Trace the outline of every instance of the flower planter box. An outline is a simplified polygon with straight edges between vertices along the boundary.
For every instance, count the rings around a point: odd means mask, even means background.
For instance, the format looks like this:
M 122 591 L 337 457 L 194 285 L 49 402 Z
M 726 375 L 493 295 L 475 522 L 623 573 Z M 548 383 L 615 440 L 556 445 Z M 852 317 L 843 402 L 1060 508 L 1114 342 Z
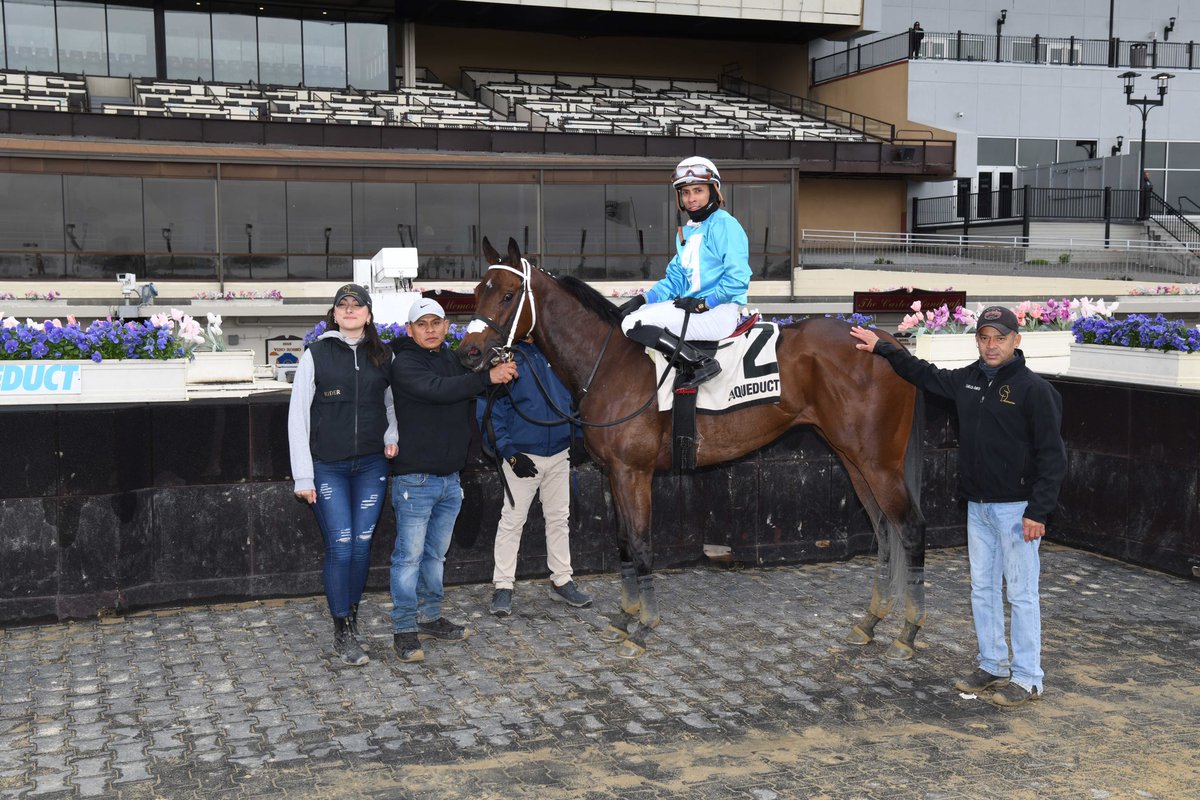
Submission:
M 1069 376 L 1141 385 L 1179 388 L 1200 389 L 1200 353 L 1166 352 L 1117 346 L 1072 343 Z
M 195 352 L 187 367 L 187 384 L 238 383 L 252 382 L 253 378 L 255 352 L 249 348 L 216 352 Z
M 126 359 L 96 363 L 89 360 L 48 360 L 0 361 L 0 405 L 29 405 L 52 404 L 170 402 L 186 400 L 187 362 L 183 359 L 159 360 Z
M 1043 374 L 1064 374 L 1070 365 L 1073 334 L 1069 331 L 1035 331 L 1021 334 L 1020 348 L 1030 369 Z M 925 334 L 915 337 L 912 351 L 916 356 L 946 369 L 955 369 L 978 361 L 978 350 L 973 333 L 962 334 Z

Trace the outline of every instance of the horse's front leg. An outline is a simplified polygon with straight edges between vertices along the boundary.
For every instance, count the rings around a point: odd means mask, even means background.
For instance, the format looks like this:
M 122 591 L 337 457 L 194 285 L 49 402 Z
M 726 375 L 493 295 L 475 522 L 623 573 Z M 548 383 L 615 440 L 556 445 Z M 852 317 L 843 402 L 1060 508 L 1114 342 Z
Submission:
M 607 638 L 611 641 L 619 641 L 618 655 L 625 658 L 636 658 L 644 653 L 652 631 L 661 620 L 654 590 L 652 570 L 653 566 L 652 538 L 650 530 L 651 512 L 651 474 L 649 470 L 638 470 L 626 467 L 611 471 L 610 479 L 617 519 L 622 572 L 621 593 L 621 612 L 612 622 Z

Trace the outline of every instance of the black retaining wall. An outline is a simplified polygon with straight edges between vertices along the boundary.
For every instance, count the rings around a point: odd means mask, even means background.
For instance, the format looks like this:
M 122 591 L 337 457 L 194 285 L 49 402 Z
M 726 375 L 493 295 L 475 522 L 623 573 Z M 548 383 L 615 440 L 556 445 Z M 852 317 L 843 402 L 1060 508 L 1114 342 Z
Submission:
M 100 610 L 204 599 L 320 593 L 321 543 L 311 512 L 292 498 L 286 435 L 287 397 L 278 395 L 236 400 L 119 406 L 0 408 L 0 622 L 91 616 Z M 1049 530 L 1051 539 L 1187 576 L 1200 561 L 1197 504 L 1200 457 L 1200 394 L 1056 379 L 1064 398 L 1070 472 Z M 814 433 L 801 429 L 734 463 L 701 471 L 691 478 L 655 477 L 653 544 L 658 568 L 701 561 L 704 542 L 730 544 L 738 560 L 758 565 L 841 559 L 870 550 L 873 535 L 842 468 Z M 965 541 L 965 509 L 954 496 L 956 424 L 952 408 L 932 399 L 926 406 L 923 497 L 930 546 L 957 545 Z M 498 481 L 482 462 L 473 462 L 463 476 L 466 498 L 447 561 L 448 583 L 490 581 L 493 538 L 502 496 Z M 572 550 L 577 572 L 614 571 L 616 564 L 615 529 L 604 476 L 580 449 L 573 472 Z M 395 526 L 389 504 L 377 529 L 370 586 L 384 589 Z M 527 526 L 518 574 L 545 575 L 544 540 L 537 510 Z

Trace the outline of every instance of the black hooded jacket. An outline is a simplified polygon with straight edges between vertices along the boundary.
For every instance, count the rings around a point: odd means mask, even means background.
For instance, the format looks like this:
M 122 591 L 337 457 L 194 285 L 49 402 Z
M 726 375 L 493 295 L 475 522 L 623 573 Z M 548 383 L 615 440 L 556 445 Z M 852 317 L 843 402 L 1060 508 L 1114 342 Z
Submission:
M 1045 379 L 1028 369 L 1021 350 L 990 381 L 977 363 L 954 370 L 940 369 L 881 339 L 874 352 L 886 358 L 900 377 L 931 393 L 953 400 L 958 414 L 960 444 L 958 462 L 959 490 L 967 500 L 981 503 L 1029 501 L 1024 517 L 1042 523 L 1056 507 L 1059 490 L 1066 473 L 1066 450 L 1061 434 L 1062 401 L 1060 395 Z

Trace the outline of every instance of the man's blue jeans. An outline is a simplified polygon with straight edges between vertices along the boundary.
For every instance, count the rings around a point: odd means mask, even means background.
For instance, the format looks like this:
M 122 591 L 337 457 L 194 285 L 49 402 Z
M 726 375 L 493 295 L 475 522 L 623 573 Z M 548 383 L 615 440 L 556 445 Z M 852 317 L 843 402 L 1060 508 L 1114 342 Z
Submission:
M 1011 680 L 1027 690 L 1036 687 L 1041 693 L 1044 676 L 1041 667 L 1041 631 L 1039 585 L 1040 562 L 1039 551 L 1040 540 L 1024 542 L 1022 517 L 1027 505 L 1024 501 L 1004 503 L 968 503 L 968 544 L 972 591 L 971 596 L 974 621 L 979 647 L 978 659 L 980 667 L 993 675 L 1006 676 L 1010 674 L 1009 650 L 1005 640 L 1005 619 L 1001 584 L 1006 584 L 1011 613 L 1011 633 L 1012 645 Z
M 325 546 L 323 581 L 330 613 L 333 617 L 342 618 L 349 616 L 350 606 L 359 603 L 368 575 L 372 536 L 381 513 L 387 486 L 388 464 L 382 453 L 334 462 L 314 462 L 316 501 L 312 507 L 323 536 Z
M 417 632 L 417 622 L 431 622 L 440 618 L 443 595 L 443 572 L 444 562 L 463 497 L 458 473 L 445 476 L 417 473 L 395 476 L 392 489 L 392 502 L 395 513 L 397 533 L 391 560 L 391 584 L 393 629 L 395 633 Z

